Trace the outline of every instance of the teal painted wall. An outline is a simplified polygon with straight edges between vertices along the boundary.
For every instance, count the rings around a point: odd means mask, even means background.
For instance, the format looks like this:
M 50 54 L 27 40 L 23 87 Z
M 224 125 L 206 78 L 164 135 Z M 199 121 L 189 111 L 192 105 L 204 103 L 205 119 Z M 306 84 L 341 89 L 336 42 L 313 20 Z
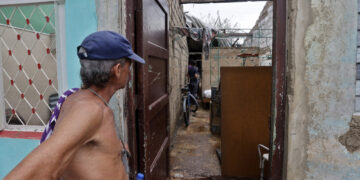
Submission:
M 77 55 L 76 51 L 76 47 L 81 44 L 82 40 L 88 35 L 93 32 L 97 31 L 97 20 L 96 11 L 95 0 L 67 0 L 65 5 L 66 31 L 66 58 L 67 76 L 68 88 L 80 87 L 81 83 L 80 74 L 80 64 Z M 0 138 L 0 180 L 12 169 L 29 153 L 39 144 L 39 140 L 20 139 L 4 138 Z
M 79 60 L 77 56 L 77 46 L 81 44 L 82 40 L 89 34 L 97 31 L 97 18 L 96 11 L 95 0 L 68 0 L 65 5 L 66 17 L 66 56 L 67 60 L 66 64 L 67 70 L 67 76 L 68 88 L 81 87 L 80 70 L 80 65 Z
M 6 174 L 12 169 L 29 153 L 36 147 L 38 146 L 39 142 L 39 140 L 19 139 L 4 138 L 0 138 L 0 179 L 3 179 Z

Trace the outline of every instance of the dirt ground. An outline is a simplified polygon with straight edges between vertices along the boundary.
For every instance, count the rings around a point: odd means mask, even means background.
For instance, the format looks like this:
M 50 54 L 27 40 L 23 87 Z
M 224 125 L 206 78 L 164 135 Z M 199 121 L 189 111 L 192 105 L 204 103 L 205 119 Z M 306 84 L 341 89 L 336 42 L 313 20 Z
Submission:
M 212 135 L 210 131 L 210 127 L 209 110 L 199 109 L 195 114 L 195 116 L 191 116 L 190 124 L 187 128 L 183 125 L 178 129 L 170 154 L 170 175 L 172 180 L 185 179 L 202 179 L 211 177 L 216 176 L 220 176 L 221 170 L 219 160 L 216 154 L 216 148 L 220 147 L 220 138 Z

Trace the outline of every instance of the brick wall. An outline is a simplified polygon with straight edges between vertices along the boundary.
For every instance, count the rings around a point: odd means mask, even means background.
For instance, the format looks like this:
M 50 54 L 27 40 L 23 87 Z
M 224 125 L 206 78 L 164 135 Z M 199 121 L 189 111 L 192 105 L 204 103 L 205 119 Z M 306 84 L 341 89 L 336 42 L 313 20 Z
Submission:
M 188 55 L 189 57 L 187 42 L 186 37 L 182 37 L 178 34 L 176 32 L 172 31 L 172 27 L 185 27 L 185 19 L 182 5 L 179 4 L 179 0 L 168 0 L 169 8 L 169 17 L 170 15 L 169 24 L 170 28 L 169 33 L 169 76 L 170 112 L 170 138 L 172 139 L 176 129 L 177 124 L 181 124 L 181 94 L 180 89 L 184 86 L 185 82 L 186 75 L 188 63 Z

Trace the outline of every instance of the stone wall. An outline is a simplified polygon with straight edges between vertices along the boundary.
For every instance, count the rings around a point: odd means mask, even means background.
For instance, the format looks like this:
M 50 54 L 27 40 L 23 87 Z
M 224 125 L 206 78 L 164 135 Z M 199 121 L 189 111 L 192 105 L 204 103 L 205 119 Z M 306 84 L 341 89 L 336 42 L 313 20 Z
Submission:
M 181 87 L 184 87 L 187 70 L 189 53 L 188 52 L 188 47 L 186 37 L 182 37 L 174 31 L 171 31 L 172 27 L 185 27 L 185 18 L 182 5 L 179 4 L 179 0 L 168 0 L 169 10 L 169 21 L 170 26 L 169 37 L 169 88 L 170 103 L 170 117 L 169 121 L 170 127 L 170 139 L 172 139 L 174 135 L 177 125 L 181 123 L 180 119 L 181 117 Z
M 357 13 L 357 0 L 335 1 L 311 0 L 307 1 L 299 0 L 290 0 L 288 4 L 287 43 L 288 54 L 287 65 L 287 98 L 288 102 L 287 113 L 287 135 L 286 139 L 287 145 L 285 150 L 287 157 L 285 178 L 294 180 L 301 179 L 360 179 L 360 152 L 358 148 L 359 140 L 359 124 L 357 118 L 352 118 L 355 108 L 355 80 Z

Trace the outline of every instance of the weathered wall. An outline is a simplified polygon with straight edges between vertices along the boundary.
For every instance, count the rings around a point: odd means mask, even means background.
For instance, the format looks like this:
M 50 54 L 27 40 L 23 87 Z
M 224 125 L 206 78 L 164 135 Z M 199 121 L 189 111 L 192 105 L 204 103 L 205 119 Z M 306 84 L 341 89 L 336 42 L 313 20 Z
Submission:
M 246 38 L 243 44 L 246 47 L 258 47 L 260 48 L 260 52 L 259 57 L 261 66 L 271 66 L 272 56 L 272 38 L 273 30 L 272 32 L 273 26 L 273 2 L 268 1 L 265 5 L 256 22 L 254 26 L 250 32 L 254 35 L 251 37 Z
M 95 0 L 96 4 L 96 12 L 98 20 L 98 28 L 97 26 L 98 31 L 109 30 L 120 33 L 125 36 L 126 25 L 125 6 L 125 0 Z M 125 99 L 126 89 L 119 89 L 113 96 L 110 100 L 109 104 L 114 113 L 114 118 L 118 137 L 122 139 L 127 144 L 128 136 L 125 109 Z M 127 162 L 123 162 L 126 164 L 125 167 L 128 168 Z M 130 81 L 129 84 L 133 84 Z
M 356 64 L 357 62 L 356 69 L 356 93 L 355 110 L 356 112 L 360 112 L 360 5 L 358 5 L 358 19 L 357 23 L 358 27 L 357 36 L 357 59 Z M 358 0 L 358 3 L 360 3 L 360 0 Z
M 188 55 L 189 57 L 187 42 L 186 37 L 182 37 L 174 31 L 169 30 L 169 88 L 170 100 L 169 104 L 170 108 L 170 138 L 172 139 L 175 132 L 176 126 L 179 122 L 181 115 L 181 87 L 184 87 L 188 63 Z M 168 0 L 169 10 L 169 21 L 170 27 L 185 27 L 185 19 L 182 5 L 179 4 L 179 0 Z
M 202 63 L 202 73 L 201 77 L 202 93 L 204 90 L 211 89 L 211 87 L 218 87 L 220 78 L 220 67 L 224 67 L 255 66 L 260 66 L 259 57 L 259 47 L 245 47 L 243 48 L 211 48 L 209 53 L 210 55 L 208 61 L 203 58 Z
M 117 32 L 121 34 L 125 35 L 126 24 L 125 11 L 125 0 L 106 0 L 108 1 L 100 0 L 95 0 L 96 4 L 96 12 L 98 20 L 98 24 L 97 31 L 109 30 Z M 109 103 L 114 112 L 116 127 L 117 132 L 119 137 L 121 137 L 127 143 L 127 127 L 125 115 L 124 111 L 125 101 L 125 95 L 126 89 L 121 89 L 114 94 Z
M 288 83 L 287 146 L 286 179 L 360 179 L 360 151 L 349 152 L 345 146 L 340 143 L 339 138 L 349 130 L 349 123 L 354 112 L 355 92 L 356 33 L 357 23 L 357 0 L 337 1 L 309 0 L 310 1 L 290 0 L 288 5 L 289 19 L 287 28 L 288 38 Z M 353 144 L 360 141 L 348 141 Z

